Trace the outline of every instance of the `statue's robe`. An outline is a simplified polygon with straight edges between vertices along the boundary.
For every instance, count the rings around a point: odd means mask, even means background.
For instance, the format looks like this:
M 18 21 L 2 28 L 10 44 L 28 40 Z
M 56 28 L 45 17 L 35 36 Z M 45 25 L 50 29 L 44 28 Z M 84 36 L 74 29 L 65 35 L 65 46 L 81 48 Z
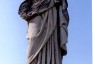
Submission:
M 30 1 L 32 0 L 25 0 L 20 6 L 19 11 L 20 12 L 18 12 L 21 17 L 27 21 L 28 25 L 27 37 L 28 41 L 27 58 L 27 64 L 62 64 L 62 60 L 63 56 L 67 54 L 67 50 L 66 46 L 68 35 L 68 31 L 67 27 L 68 27 L 69 18 L 67 8 L 68 7 L 67 2 L 66 0 L 38 0 Z

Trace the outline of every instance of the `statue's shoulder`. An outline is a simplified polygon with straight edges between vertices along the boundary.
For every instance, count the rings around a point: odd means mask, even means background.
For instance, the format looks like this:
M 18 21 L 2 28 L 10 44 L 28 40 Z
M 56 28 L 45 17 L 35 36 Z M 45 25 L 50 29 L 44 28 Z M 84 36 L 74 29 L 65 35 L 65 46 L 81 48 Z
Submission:
M 22 13 L 20 12 L 25 12 L 29 10 L 30 6 L 29 8 L 29 4 L 26 0 L 22 2 L 19 7 L 18 14 Z
M 24 8 L 22 7 L 27 7 L 29 5 L 27 1 L 26 0 L 24 1 L 20 4 L 19 9 Z

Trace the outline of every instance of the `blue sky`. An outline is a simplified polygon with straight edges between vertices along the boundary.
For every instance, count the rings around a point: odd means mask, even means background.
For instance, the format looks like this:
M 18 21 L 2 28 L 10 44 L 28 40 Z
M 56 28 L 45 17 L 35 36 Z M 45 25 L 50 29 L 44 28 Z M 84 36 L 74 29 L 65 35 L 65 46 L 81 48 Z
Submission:
M 19 6 L 23 0 L 0 0 L 0 64 L 26 64 L 26 53 L 27 43 L 26 36 L 27 26 L 26 21 L 22 20 L 18 14 L 18 10 Z M 92 9 L 91 4 L 91 0 L 68 0 L 69 7 L 68 8 L 69 13 L 70 17 L 70 21 L 68 29 L 69 29 L 69 36 L 67 45 L 68 51 L 68 53 L 65 57 L 64 55 L 63 64 L 92 64 L 92 22 L 91 18 L 92 17 L 91 13 L 92 15 L 91 7 Z

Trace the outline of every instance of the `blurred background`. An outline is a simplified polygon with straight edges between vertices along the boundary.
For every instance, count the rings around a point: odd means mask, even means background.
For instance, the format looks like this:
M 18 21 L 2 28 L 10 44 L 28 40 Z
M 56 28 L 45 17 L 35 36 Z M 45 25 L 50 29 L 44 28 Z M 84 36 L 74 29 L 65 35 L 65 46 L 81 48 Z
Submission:
M 27 53 L 26 52 L 28 51 L 26 51 L 28 43 L 26 38 L 26 34 L 27 28 L 28 27 L 25 20 L 21 19 L 19 15 L 18 14 L 18 9 L 20 5 L 23 1 L 24 0 L 0 0 L 0 64 L 26 64 L 26 60 L 27 56 L 26 58 Z M 62 64 L 92 64 L 92 5 L 91 0 L 68 0 L 68 10 L 70 18 L 68 29 L 69 33 L 68 41 L 67 45 L 68 53 L 64 58 L 62 62 L 64 63 Z

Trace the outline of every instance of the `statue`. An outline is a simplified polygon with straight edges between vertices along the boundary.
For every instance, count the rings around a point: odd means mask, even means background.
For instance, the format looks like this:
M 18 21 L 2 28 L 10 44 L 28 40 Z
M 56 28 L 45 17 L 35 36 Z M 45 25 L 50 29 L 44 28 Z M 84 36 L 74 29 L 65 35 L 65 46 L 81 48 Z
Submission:
M 67 29 L 69 21 L 69 17 L 67 9 L 68 5 L 67 0 L 26 0 L 20 5 L 18 13 L 28 24 L 27 38 L 28 40 L 27 57 L 27 64 L 62 64 L 62 62 L 63 56 L 67 54 L 67 50 L 66 46 L 68 35 L 68 29 Z

